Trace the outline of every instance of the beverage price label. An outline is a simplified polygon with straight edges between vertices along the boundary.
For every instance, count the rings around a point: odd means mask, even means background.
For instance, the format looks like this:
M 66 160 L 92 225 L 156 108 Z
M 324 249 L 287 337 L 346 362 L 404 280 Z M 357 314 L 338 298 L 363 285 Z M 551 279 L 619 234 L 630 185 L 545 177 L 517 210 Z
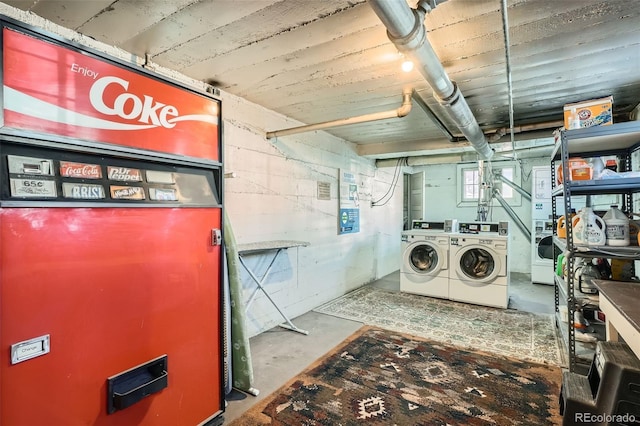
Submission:
M 67 183 L 63 183 L 62 187 L 63 193 L 64 198 L 83 199 L 101 199 L 105 198 L 105 194 L 103 186 L 99 185 L 85 184 Z
M 57 198 L 56 182 L 52 180 L 30 179 L 18 179 L 10 178 L 11 196 L 14 197 L 41 198 Z
M 102 170 L 100 166 L 96 164 L 90 164 L 60 161 L 60 175 L 63 177 L 82 178 L 87 179 L 102 179 Z

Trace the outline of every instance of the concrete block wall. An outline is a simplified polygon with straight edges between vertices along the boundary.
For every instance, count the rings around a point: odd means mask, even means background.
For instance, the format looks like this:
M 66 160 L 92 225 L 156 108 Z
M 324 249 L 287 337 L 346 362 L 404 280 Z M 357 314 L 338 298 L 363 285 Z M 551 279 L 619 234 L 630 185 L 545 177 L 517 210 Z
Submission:
M 385 194 L 393 182 L 393 168 L 376 169 L 374 161 L 357 156 L 354 145 L 322 132 L 311 132 L 268 140 L 264 137 L 265 131 L 293 127 L 300 124 L 249 102 L 223 93 L 223 112 L 225 153 L 225 172 L 236 176 L 225 179 L 225 206 L 238 244 L 274 240 L 293 240 L 309 242 L 307 247 L 294 248 L 281 252 L 264 284 L 265 288 L 288 317 L 293 318 L 365 284 L 400 269 L 400 234 L 402 227 L 402 180 L 398 181 L 390 202 L 383 207 L 371 207 L 371 203 Z M 338 235 L 339 174 L 343 169 L 356 175 L 359 188 L 360 212 L 360 233 Z M 284 321 L 262 292 L 258 292 L 248 311 L 249 332 L 253 336 Z M 272 258 L 272 254 L 248 256 L 245 261 L 260 279 Z M 256 287 L 248 273 L 242 269 L 245 300 L 250 298 Z M 318 181 L 330 184 L 330 200 L 318 200 Z
M 289 317 L 293 318 L 365 284 L 399 269 L 400 261 L 400 235 L 402 227 L 402 189 L 396 190 L 391 200 L 383 207 L 371 207 L 370 203 L 387 192 L 393 181 L 393 169 L 376 169 L 374 161 L 357 156 L 353 145 L 323 132 L 305 133 L 270 141 L 265 138 L 265 131 L 295 126 L 301 124 L 245 100 L 223 92 L 222 99 L 224 166 L 226 173 L 235 172 L 236 178 L 225 179 L 224 203 L 238 243 L 245 243 L 269 240 L 301 240 L 309 242 L 309 247 L 288 250 L 276 262 L 265 286 L 272 297 Z M 96 41 L 34 15 L 0 3 L 0 13 L 137 66 L 144 64 L 144 59 Z M 338 176 L 341 169 L 354 173 L 358 179 L 360 204 L 360 233 L 338 235 Z M 260 291 L 251 306 L 248 314 L 249 336 L 255 335 L 282 322 L 280 314 Z M 207 89 L 206 84 L 191 79 L 175 71 L 148 63 L 146 68 L 203 91 Z M 247 259 L 249 266 L 260 274 L 269 265 L 266 256 L 253 256 Z M 331 187 L 331 200 L 317 200 L 317 181 L 328 182 Z M 244 273 L 245 300 L 249 299 L 255 288 L 249 275 Z

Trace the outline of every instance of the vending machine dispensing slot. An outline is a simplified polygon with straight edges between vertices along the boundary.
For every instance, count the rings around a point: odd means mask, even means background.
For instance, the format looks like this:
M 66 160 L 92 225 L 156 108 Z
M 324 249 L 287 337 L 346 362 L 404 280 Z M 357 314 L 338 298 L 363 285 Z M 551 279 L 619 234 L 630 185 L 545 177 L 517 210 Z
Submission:
M 168 386 L 167 356 L 164 355 L 160 357 L 108 378 L 107 409 L 108 414 L 124 409 L 155 393 L 159 392 Z

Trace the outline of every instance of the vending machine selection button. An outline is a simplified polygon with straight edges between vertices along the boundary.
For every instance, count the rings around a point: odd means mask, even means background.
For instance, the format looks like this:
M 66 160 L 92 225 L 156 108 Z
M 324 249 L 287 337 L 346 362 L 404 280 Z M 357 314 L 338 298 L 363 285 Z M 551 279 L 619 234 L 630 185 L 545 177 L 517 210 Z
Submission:
M 174 184 L 175 180 L 172 172 L 167 172 L 150 170 L 146 170 L 146 174 L 147 182 L 152 183 Z
M 27 360 L 36 357 L 46 354 L 50 352 L 50 335 L 49 334 L 38 337 L 17 343 L 11 345 L 11 363 L 16 364 Z
M 108 166 L 107 169 L 108 177 L 110 180 L 121 181 L 134 182 L 138 182 L 142 181 L 142 174 L 140 169 L 135 169 L 123 167 L 118 167 Z
M 87 179 L 102 179 L 102 171 L 100 165 L 96 164 L 78 163 L 74 162 L 60 161 L 60 175 L 63 177 L 82 178 Z
M 110 194 L 112 199 L 135 200 L 144 200 L 145 198 L 144 188 L 140 187 L 128 186 L 115 186 L 111 185 L 110 188 Z
M 85 199 L 101 199 L 105 198 L 105 193 L 104 189 L 102 185 L 85 184 L 67 183 L 63 183 L 62 187 L 64 198 Z
M 151 200 L 160 201 L 177 201 L 177 195 L 175 189 L 155 188 L 149 188 L 149 194 Z

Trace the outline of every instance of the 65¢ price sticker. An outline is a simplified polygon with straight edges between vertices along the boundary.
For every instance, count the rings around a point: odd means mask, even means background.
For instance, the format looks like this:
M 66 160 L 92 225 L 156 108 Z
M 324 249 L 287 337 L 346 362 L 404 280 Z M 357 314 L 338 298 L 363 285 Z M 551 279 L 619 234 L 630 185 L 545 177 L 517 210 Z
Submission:
M 56 182 L 52 180 L 30 179 L 21 179 L 13 178 L 10 179 L 11 191 L 11 196 L 14 197 L 41 198 L 53 198 L 57 197 Z

